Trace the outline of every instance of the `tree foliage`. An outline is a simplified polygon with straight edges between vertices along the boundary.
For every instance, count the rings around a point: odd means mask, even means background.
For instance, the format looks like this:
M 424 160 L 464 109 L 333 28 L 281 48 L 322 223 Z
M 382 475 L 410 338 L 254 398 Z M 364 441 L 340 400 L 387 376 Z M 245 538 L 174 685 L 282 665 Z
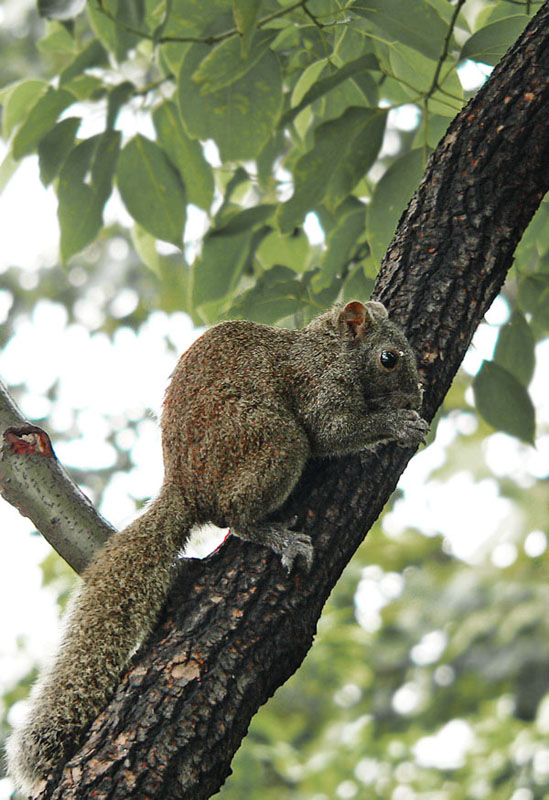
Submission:
M 8 84 L 2 91 L 2 130 L 10 149 L 0 170 L 0 183 L 5 183 L 25 156 L 38 154 L 42 182 L 57 193 L 62 267 L 41 276 L 39 285 L 23 299 L 12 272 L 5 281 L 16 300 L 8 324 L 41 294 L 65 302 L 71 315 L 80 295 L 66 277 L 76 265 L 86 270 L 88 284 L 109 279 L 117 290 L 126 281 L 138 287 L 139 303 L 125 322 L 138 327 L 151 308 L 186 310 L 199 325 L 234 316 L 284 324 L 305 320 L 336 299 L 369 296 L 378 264 L 435 145 L 468 96 L 458 76 L 473 63 L 486 72 L 518 36 L 540 3 L 502 1 L 477 4 L 426 0 L 374 0 L 364 2 L 247 0 L 104 2 L 39 2 L 44 21 L 39 43 L 40 63 L 22 40 L 15 51 L 30 56 L 1 66 Z M 473 381 L 479 428 L 456 436 L 451 455 L 431 481 L 443 480 L 462 463 L 478 481 L 497 481 L 499 493 L 517 503 L 521 517 L 514 562 L 503 570 L 488 561 L 473 573 L 434 540 L 408 530 L 396 541 L 379 530 L 369 540 L 330 603 L 314 653 L 254 724 L 222 797 L 351 797 L 410 798 L 429 792 L 442 798 L 486 797 L 543 800 L 549 780 L 545 739 L 549 727 L 544 569 L 542 557 L 529 555 L 527 535 L 546 526 L 542 486 L 533 487 L 528 505 L 520 491 L 525 479 L 494 473 L 483 457 L 483 442 L 495 429 L 532 443 L 535 433 L 535 409 L 529 394 L 538 343 L 549 330 L 549 206 L 543 203 L 524 236 L 504 294 L 509 311 L 493 352 Z M 105 207 L 115 194 L 130 214 L 132 251 L 120 275 L 112 275 L 102 253 L 113 231 L 104 229 Z M 443 411 L 457 422 L 472 414 L 464 376 L 455 383 Z M 465 742 L 461 756 L 452 762 L 452 740 L 441 735 L 449 721 L 461 720 Z M 360 591 L 370 591 L 383 608 L 375 625 L 361 617 Z M 437 743 L 447 754 L 434 765 L 417 758 L 422 746 L 436 749 Z M 103 327 L 111 333 L 117 325 L 111 318 Z M 351 610 L 355 596 L 359 623 Z M 309 235 L 314 222 L 321 234 Z
M 103 209 L 116 189 L 133 220 L 133 240 L 141 259 L 164 280 L 170 275 L 179 292 L 172 302 L 203 324 L 238 315 L 273 323 L 298 312 L 307 318 L 339 296 L 366 295 L 399 216 L 421 176 L 427 156 L 465 99 L 458 72 L 471 63 L 493 66 L 524 27 L 538 3 L 488 2 L 479 10 L 445 0 L 420 0 L 411 14 L 406 0 L 361 3 L 314 0 L 290 3 L 217 0 L 204 7 L 189 0 L 132 3 L 59 1 L 38 4 L 47 26 L 38 44 L 47 68 L 43 76 L 18 80 L 3 89 L 3 135 L 11 141 L 4 172 L 26 155 L 38 152 L 43 183 L 56 185 L 63 261 L 69 262 L 102 231 Z M 513 399 L 486 418 L 495 427 L 532 442 L 534 419 L 527 387 L 508 367 L 518 346 L 531 361 L 534 341 L 547 331 L 549 225 L 544 204 L 522 244 L 514 277 L 518 290 L 510 289 L 515 315 L 499 345 L 497 365 L 488 365 L 474 385 L 481 414 L 505 387 Z M 185 227 L 188 204 L 205 212 L 201 219 L 204 230 L 199 243 L 193 226 Z M 326 244 L 312 244 L 302 231 L 306 218 L 317 220 Z M 94 134 L 85 122 L 94 118 Z

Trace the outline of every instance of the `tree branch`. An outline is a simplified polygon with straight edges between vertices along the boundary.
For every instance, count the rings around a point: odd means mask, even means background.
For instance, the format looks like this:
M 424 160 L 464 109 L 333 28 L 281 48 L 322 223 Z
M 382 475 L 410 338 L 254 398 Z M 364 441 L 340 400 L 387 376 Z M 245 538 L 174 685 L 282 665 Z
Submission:
M 110 21 L 123 30 L 140 38 L 152 41 L 156 44 L 181 43 L 200 43 L 210 45 L 216 44 L 233 37 L 240 35 L 239 30 L 235 27 L 220 33 L 202 37 L 192 36 L 163 35 L 158 29 L 153 33 L 135 28 L 120 19 L 104 6 L 102 0 L 97 0 L 97 7 Z M 298 0 L 264 17 L 257 21 L 256 27 L 261 28 L 273 20 L 286 15 L 301 7 L 305 7 L 306 0 Z
M 0 381 L 0 430 L 2 437 L 0 444 L 0 494 L 25 516 L 29 517 L 45 538 L 77 572 L 81 572 L 95 551 L 102 546 L 113 529 L 97 512 L 90 501 L 72 480 L 55 457 L 48 435 L 38 427 L 31 425 L 21 414 L 9 396 L 4 385 Z
M 425 95 L 424 100 L 426 104 L 428 100 L 439 87 L 438 83 L 442 67 L 448 55 L 449 46 L 459 14 L 466 0 L 457 0 L 452 16 L 449 22 L 441 53 L 439 57 L 430 87 Z
M 310 574 L 297 570 L 287 577 L 277 558 L 265 549 L 232 539 L 205 562 L 184 562 L 159 626 L 135 658 L 110 705 L 94 723 L 84 744 L 59 775 L 52 775 L 40 798 L 114 800 L 131 797 L 207 799 L 217 790 L 230 772 L 230 762 L 255 712 L 298 667 L 311 644 L 320 612 L 339 575 L 384 505 L 412 453 L 389 445 L 364 458 L 355 457 L 311 463 L 282 514 L 297 513 L 300 527 L 314 538 L 315 558 Z M 501 287 L 519 239 L 549 185 L 549 5 L 547 1 L 485 86 L 454 121 L 428 165 L 424 179 L 400 222 L 377 281 L 376 296 L 387 304 L 393 317 L 403 324 L 418 353 L 425 389 L 425 414 L 431 419 L 452 381 L 476 327 Z

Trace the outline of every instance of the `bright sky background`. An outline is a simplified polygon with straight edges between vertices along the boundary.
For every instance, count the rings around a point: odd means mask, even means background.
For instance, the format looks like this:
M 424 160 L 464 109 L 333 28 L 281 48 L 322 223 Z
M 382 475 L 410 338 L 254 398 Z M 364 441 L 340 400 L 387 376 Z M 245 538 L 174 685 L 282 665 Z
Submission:
M 100 510 L 116 526 L 123 526 L 135 513 L 136 501 L 149 497 L 158 488 L 162 473 L 159 432 L 152 416 L 139 423 L 137 436 L 124 430 L 124 420 L 141 418 L 144 408 L 158 413 L 163 392 L 176 358 L 165 337 L 182 353 L 197 334 L 185 314 L 154 313 L 138 333 L 122 327 L 111 340 L 102 332 L 90 333 L 82 323 L 67 325 L 67 314 L 61 306 L 45 299 L 37 305 L 30 319 L 23 320 L 0 357 L 0 376 L 8 383 L 28 382 L 29 392 L 22 411 L 31 418 L 51 411 L 45 394 L 54 381 L 59 379 L 59 401 L 53 410 L 53 434 L 68 429 L 76 415 L 84 433 L 80 439 L 56 444 L 57 455 L 67 467 L 103 468 L 114 463 L 114 450 L 106 439 L 110 429 L 104 418 L 120 418 L 119 443 L 130 451 L 136 467 L 112 481 Z M 414 458 L 399 483 L 404 494 L 384 520 L 386 534 L 397 537 L 406 527 L 414 526 L 430 536 L 442 532 L 454 554 L 472 563 L 488 555 L 502 568 L 513 562 L 517 553 L 516 536 L 522 529 L 522 520 L 510 501 L 500 496 L 495 479 L 475 480 L 471 472 L 463 469 L 446 481 L 430 479 L 431 472 L 444 462 L 446 450 L 458 435 L 474 432 L 475 416 L 461 412 L 440 424 L 436 441 Z M 49 544 L 32 533 L 33 525 L 0 498 L 0 607 L 17 612 L 3 614 L 0 623 L 0 693 L 27 671 L 30 659 L 40 661 L 55 642 L 58 623 L 54 592 L 41 588 L 40 561 L 49 553 Z M 22 266 L 22 286 L 33 287 L 35 269 L 56 263 L 59 238 L 54 191 L 41 186 L 35 157 L 25 160 L 0 198 L 0 321 L 9 309 L 9 295 L 2 287 L 2 273 L 13 263 Z M 534 450 L 499 432 L 487 439 L 484 456 L 495 475 L 509 475 L 519 487 L 527 489 L 537 476 L 546 475 L 549 458 L 549 435 L 541 436 Z M 357 596 L 357 617 L 366 630 L 379 626 L 381 609 L 402 590 L 397 576 L 387 576 L 375 565 L 363 575 Z M 492 356 L 498 326 L 508 319 L 506 302 L 497 300 L 477 334 L 463 367 L 473 376 L 483 360 Z M 540 430 L 549 424 L 549 339 L 538 347 L 538 367 L 530 389 L 538 408 Z M 547 545 L 546 531 L 531 531 L 524 546 L 530 556 L 540 555 Z M 405 713 L 414 701 L 411 687 L 402 687 L 400 697 L 395 696 L 395 707 Z M 435 636 L 418 650 L 418 659 L 431 657 L 442 644 Z M 0 800 L 9 797 L 9 782 L 0 781 Z M 466 748 L 471 738 L 463 725 L 458 732 Z M 440 750 L 445 751 L 448 731 L 441 731 Z M 18 650 L 17 640 L 24 640 L 24 651 Z M 13 708 L 13 722 L 22 709 Z M 110 213 L 121 213 L 115 202 Z

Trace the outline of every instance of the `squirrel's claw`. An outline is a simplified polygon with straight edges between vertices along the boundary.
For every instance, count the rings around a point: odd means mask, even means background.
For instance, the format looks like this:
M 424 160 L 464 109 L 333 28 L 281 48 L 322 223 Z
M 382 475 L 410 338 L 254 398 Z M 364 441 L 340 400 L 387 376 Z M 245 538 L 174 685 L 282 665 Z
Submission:
M 282 564 L 289 573 L 293 567 L 295 559 L 299 556 L 304 557 L 307 572 L 312 564 L 314 551 L 310 536 L 301 532 L 293 530 L 289 527 L 297 522 L 297 516 L 284 523 L 275 523 L 250 525 L 244 528 L 231 528 L 232 533 L 244 540 L 251 541 L 269 548 L 280 556 Z

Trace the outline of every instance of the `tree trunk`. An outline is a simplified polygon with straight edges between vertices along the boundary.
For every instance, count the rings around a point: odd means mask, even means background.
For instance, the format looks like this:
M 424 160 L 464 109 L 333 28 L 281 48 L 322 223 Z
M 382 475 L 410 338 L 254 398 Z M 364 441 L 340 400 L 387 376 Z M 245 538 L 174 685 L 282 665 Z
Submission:
M 52 776 L 41 798 L 125 800 L 130 797 L 198 800 L 215 794 L 230 772 L 230 762 L 255 712 L 299 666 L 310 647 L 321 610 L 336 581 L 390 495 L 412 452 L 389 445 L 377 449 L 376 455 L 311 462 L 282 515 L 297 514 L 299 527 L 312 536 L 316 554 L 310 574 L 297 568 L 288 577 L 277 558 L 266 549 L 231 538 L 205 561 L 184 561 L 160 623 L 134 659 L 112 702 L 94 723 L 83 746 L 59 774 Z M 477 95 L 454 121 L 429 163 L 422 183 L 401 220 L 379 275 L 375 294 L 404 327 L 417 353 L 425 390 L 424 415 L 431 420 L 458 369 L 474 331 L 502 285 L 519 239 L 549 186 L 549 6 L 547 2 Z

